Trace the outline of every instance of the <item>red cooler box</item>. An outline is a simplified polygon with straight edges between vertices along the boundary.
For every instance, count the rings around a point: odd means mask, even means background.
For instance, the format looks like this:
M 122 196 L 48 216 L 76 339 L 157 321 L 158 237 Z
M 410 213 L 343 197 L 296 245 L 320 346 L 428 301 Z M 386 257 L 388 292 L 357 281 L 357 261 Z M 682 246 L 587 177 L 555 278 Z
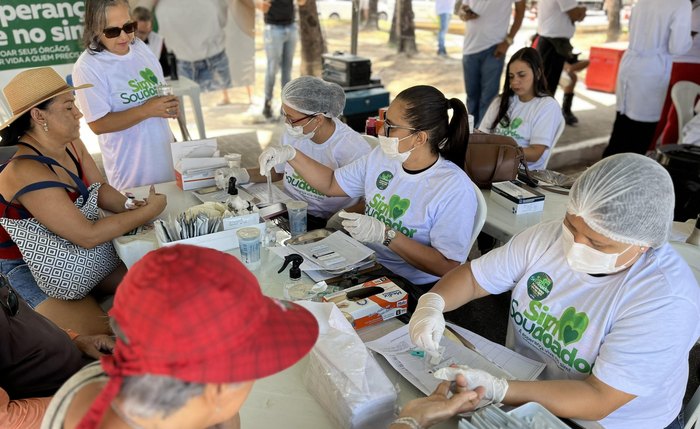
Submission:
M 618 42 L 614 43 L 610 43 L 598 46 L 592 46 L 590 50 L 590 64 L 586 73 L 586 78 L 585 82 L 588 89 L 596 90 L 611 93 L 615 93 L 617 76 L 621 61 L 623 55 L 628 46 L 628 42 Z

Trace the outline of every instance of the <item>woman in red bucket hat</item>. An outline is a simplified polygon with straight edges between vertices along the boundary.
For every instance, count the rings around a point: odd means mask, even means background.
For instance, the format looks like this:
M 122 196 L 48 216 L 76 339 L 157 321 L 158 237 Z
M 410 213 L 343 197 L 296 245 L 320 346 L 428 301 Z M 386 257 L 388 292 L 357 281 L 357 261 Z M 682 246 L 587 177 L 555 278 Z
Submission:
M 67 381 L 54 397 L 44 418 L 42 428 L 184 428 L 191 429 L 214 427 L 234 428 L 239 426 L 238 412 L 249 393 L 255 380 L 274 374 L 291 366 L 307 354 L 316 342 L 319 330 L 315 317 L 302 306 L 264 296 L 255 277 L 234 256 L 211 249 L 177 244 L 150 252 L 131 268 L 118 289 L 109 315 L 117 337 L 113 355 L 103 357 L 100 362 L 89 365 Z M 404 408 L 426 423 L 433 424 L 476 404 L 480 395 L 474 392 L 464 392 L 447 399 L 448 383 L 441 391 Z

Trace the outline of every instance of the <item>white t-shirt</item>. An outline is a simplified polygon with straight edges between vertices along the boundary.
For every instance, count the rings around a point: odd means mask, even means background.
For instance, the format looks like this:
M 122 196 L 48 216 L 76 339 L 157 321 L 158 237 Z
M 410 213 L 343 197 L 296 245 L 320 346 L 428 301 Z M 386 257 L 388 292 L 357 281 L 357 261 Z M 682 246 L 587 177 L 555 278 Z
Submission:
M 597 277 L 571 270 L 565 258 L 562 246 L 562 221 L 553 221 L 534 226 L 517 235 L 504 246 L 493 250 L 472 263 L 472 270 L 479 285 L 493 295 L 513 289 L 508 321 L 514 329 L 514 344 L 508 344 L 517 352 L 547 364 L 542 379 L 585 379 L 591 373 L 607 385 L 637 397 L 599 422 L 605 427 L 617 429 L 664 428 L 679 414 L 688 376 L 688 353 L 700 334 L 700 289 L 689 267 L 669 244 L 648 251 L 632 267 L 617 274 Z
M 417 174 L 406 173 L 399 161 L 389 159 L 378 146 L 366 156 L 346 166 L 335 171 L 335 178 L 342 189 L 351 197 L 364 196 L 366 203 L 365 214 L 377 218 L 398 231 L 422 244 L 432 246 L 448 259 L 463 263 L 467 258 L 477 204 L 474 188 L 466 173 L 453 163 L 440 157 L 436 163 L 427 170 Z M 415 284 L 420 285 L 437 281 L 440 277 L 421 271 L 409 264 L 398 255 L 382 244 L 366 244 L 376 252 L 378 261 L 388 269 Z
M 575 26 L 566 12 L 578 6 L 577 0 L 540 0 L 537 5 L 538 9 L 538 24 L 537 31 L 540 36 L 555 38 L 572 38 L 575 32 Z
M 225 29 L 228 13 L 227 0 L 159 0 L 155 9 L 155 13 L 159 23 L 159 33 L 166 39 L 168 48 L 173 51 L 179 60 L 192 62 L 205 59 L 225 51 Z
M 466 55 L 476 54 L 504 41 L 507 36 L 509 27 L 510 19 L 513 12 L 513 4 L 521 0 L 466 0 L 465 2 L 479 17 L 471 20 L 465 21 L 465 35 L 463 43 L 463 54 Z
M 452 15 L 454 11 L 455 0 L 435 0 L 435 11 L 437 15 L 444 14 L 448 14 Z
M 518 96 L 511 96 L 508 113 L 511 120 L 509 127 L 505 128 L 499 123 L 494 130 L 489 129 L 497 116 L 501 97 L 499 96 L 492 102 L 482 120 L 479 129 L 484 132 L 512 137 L 521 147 L 527 147 L 533 145 L 543 145 L 548 148 L 536 162 L 528 162 L 528 167 L 533 170 L 543 169 L 551 153 L 550 148 L 556 143 L 555 139 L 560 126 L 564 122 L 561 110 L 556 100 L 551 96 L 536 97 L 529 101 L 524 103 L 519 100 Z
M 104 50 L 94 55 L 86 51 L 81 54 L 73 69 L 73 79 L 75 86 L 90 82 L 94 87 L 76 91 L 76 97 L 87 122 L 93 122 L 112 112 L 121 112 L 140 105 L 150 98 L 157 95 L 156 86 L 166 83 L 160 64 L 147 45 L 137 38 L 126 55 L 116 55 Z M 120 190 L 139 186 L 166 182 L 174 180 L 174 174 L 170 144 L 174 139 L 166 118 L 148 118 L 125 130 L 98 135 L 98 140 L 108 181 L 114 187 Z
M 321 144 L 317 144 L 308 139 L 296 139 L 289 137 L 285 132 L 280 143 L 290 145 L 316 161 L 334 170 L 345 165 L 349 164 L 367 154 L 372 149 L 362 136 L 338 119 L 334 117 L 335 130 L 331 137 L 325 142 Z M 307 211 L 311 215 L 327 219 L 341 209 L 356 204 L 360 198 L 338 197 L 329 197 L 322 194 L 306 182 L 301 175 L 297 174 L 288 162 L 274 167 L 278 173 L 284 172 L 284 186 L 285 192 L 297 200 L 302 200 L 308 203 Z

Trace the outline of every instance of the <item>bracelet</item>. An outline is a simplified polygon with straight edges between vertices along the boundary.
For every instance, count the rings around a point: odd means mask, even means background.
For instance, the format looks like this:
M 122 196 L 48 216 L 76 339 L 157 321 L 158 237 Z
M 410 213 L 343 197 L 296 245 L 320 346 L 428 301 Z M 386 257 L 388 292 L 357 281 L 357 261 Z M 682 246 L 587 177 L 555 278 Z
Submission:
M 80 334 L 68 328 L 69 329 L 64 329 L 64 332 L 66 332 L 71 340 L 73 340 L 79 336 L 80 336 Z
M 400 424 L 406 425 L 412 429 L 422 429 L 421 425 L 419 423 L 415 418 L 411 417 L 399 417 L 392 422 L 391 425 Z

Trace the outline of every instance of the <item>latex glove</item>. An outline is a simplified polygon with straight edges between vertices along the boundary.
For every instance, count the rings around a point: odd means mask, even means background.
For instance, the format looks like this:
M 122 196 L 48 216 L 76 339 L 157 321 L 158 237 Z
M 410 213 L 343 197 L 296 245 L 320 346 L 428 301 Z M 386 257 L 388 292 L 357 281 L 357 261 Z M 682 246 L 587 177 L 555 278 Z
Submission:
M 365 215 L 357 213 L 341 211 L 338 215 L 345 220 L 342 221 L 342 226 L 349 232 L 352 237 L 361 242 L 366 243 L 382 243 L 384 240 L 384 236 L 386 227 L 384 223 L 375 218 Z
M 483 399 L 494 403 L 498 403 L 502 402 L 507 392 L 509 386 L 507 380 L 492 375 L 485 371 L 461 365 L 454 365 L 436 370 L 434 376 L 439 379 L 454 381 L 458 374 L 462 374 L 467 380 L 467 388 L 474 389 L 480 386 L 484 388 Z
M 235 177 L 237 186 L 238 185 L 247 183 L 251 180 L 249 174 L 246 169 L 238 167 L 239 168 L 220 168 L 215 171 L 215 182 L 218 189 L 222 189 L 227 190 L 230 177 Z
M 295 158 L 296 151 L 291 145 L 284 145 L 279 147 L 269 147 L 262 152 L 259 158 L 260 175 L 266 176 L 275 165 L 283 164 Z
M 428 292 L 421 296 L 418 301 L 416 308 L 409 322 L 409 334 L 412 341 L 416 346 L 435 356 L 439 354 L 438 349 L 445 327 L 445 320 L 443 314 L 445 306 L 444 300 L 439 294 Z

